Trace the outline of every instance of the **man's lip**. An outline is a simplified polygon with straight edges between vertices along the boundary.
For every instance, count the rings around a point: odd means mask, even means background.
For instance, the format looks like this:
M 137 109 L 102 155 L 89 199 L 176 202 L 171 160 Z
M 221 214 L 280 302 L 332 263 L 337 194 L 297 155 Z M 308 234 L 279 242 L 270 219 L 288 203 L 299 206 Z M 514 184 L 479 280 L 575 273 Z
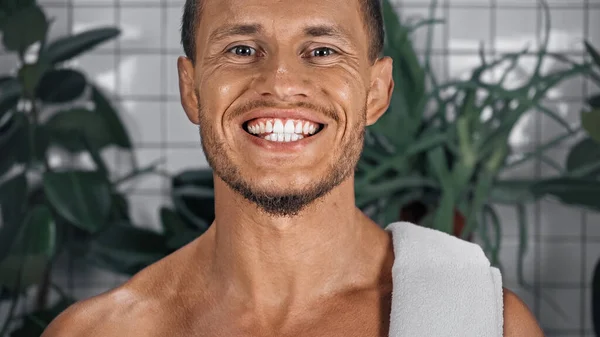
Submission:
M 239 124 L 243 124 L 251 120 L 259 118 L 271 118 L 284 119 L 303 120 L 319 124 L 326 125 L 326 122 L 319 116 L 318 116 L 313 112 L 301 109 L 277 109 L 269 108 L 267 109 L 260 109 L 252 111 L 247 114 L 243 115 L 243 121 Z
M 320 132 L 314 135 L 302 139 L 297 141 L 287 142 L 281 142 L 269 141 L 257 136 L 252 135 L 249 133 L 245 132 L 243 137 L 248 137 L 248 140 L 255 145 L 262 149 L 277 155 L 296 155 L 303 150 L 308 146 L 322 137 L 322 133 Z

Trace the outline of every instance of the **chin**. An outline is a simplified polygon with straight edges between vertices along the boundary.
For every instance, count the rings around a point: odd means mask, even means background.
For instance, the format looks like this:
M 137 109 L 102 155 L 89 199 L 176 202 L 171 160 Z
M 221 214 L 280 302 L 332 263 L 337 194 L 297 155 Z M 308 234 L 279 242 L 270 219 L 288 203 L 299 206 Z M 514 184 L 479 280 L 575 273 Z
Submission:
M 252 188 L 261 191 L 272 193 L 279 195 L 296 192 L 301 192 L 317 184 L 324 179 L 319 176 L 311 176 L 306 174 L 308 170 L 293 172 L 278 170 L 279 171 L 268 170 L 261 171 L 257 170 L 255 174 L 249 175 L 245 179 Z

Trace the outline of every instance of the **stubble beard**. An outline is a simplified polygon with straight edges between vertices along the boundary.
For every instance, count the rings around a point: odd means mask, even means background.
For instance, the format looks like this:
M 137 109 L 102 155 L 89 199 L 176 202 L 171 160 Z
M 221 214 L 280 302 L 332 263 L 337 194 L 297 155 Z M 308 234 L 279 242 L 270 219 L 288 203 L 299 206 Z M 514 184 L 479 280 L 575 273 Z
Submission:
M 216 175 L 222 180 L 234 191 L 256 206 L 267 215 L 278 217 L 295 217 L 308 206 L 316 202 L 329 193 L 352 175 L 362 152 L 364 144 L 366 117 L 366 106 L 362 111 L 362 117 L 357 124 L 352 127 L 346 141 L 336 153 L 338 158 L 332 158 L 326 172 L 321 179 L 317 179 L 314 183 L 299 190 L 295 190 L 275 192 L 261 189 L 243 177 L 240 170 L 228 155 L 227 146 L 222 142 L 218 141 L 212 126 L 207 120 L 201 106 L 198 109 L 200 125 L 201 144 L 207 160 Z

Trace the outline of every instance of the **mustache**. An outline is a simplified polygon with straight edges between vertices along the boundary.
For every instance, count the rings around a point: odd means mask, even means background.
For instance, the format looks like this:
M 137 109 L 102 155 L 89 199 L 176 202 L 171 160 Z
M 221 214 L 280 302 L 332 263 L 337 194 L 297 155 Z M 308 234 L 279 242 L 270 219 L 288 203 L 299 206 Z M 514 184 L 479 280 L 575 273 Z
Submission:
M 315 111 L 332 120 L 339 123 L 340 119 L 338 115 L 335 110 L 331 109 L 315 104 L 308 102 L 296 102 L 292 104 L 283 106 L 279 103 L 267 100 L 256 100 L 243 104 L 232 109 L 229 117 L 232 119 L 239 117 L 253 110 L 261 108 L 276 108 L 284 110 L 289 110 L 297 108 L 301 108 Z

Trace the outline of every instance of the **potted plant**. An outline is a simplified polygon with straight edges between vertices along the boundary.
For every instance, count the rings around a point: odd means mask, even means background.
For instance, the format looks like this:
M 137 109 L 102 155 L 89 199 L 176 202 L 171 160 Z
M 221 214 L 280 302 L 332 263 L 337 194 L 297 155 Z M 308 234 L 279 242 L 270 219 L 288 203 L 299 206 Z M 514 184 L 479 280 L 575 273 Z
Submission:
M 575 138 L 580 130 L 574 128 L 558 114 L 542 104 L 547 92 L 566 80 L 587 73 L 587 65 L 579 65 L 547 50 L 550 22 L 548 16 L 545 38 L 538 50 L 509 53 L 491 61 L 481 56 L 481 65 L 472 70 L 469 78 L 440 83 L 430 65 L 431 54 L 432 18 L 416 23 L 415 27 L 430 27 L 423 62 L 419 61 L 410 37 L 413 28 L 402 24 L 389 2 L 383 0 L 387 35 L 385 53 L 395 59 L 395 87 L 389 111 L 375 124 L 368 129 L 365 148 L 356 172 L 356 192 L 357 204 L 383 227 L 394 221 L 404 220 L 440 230 L 464 239 L 471 239 L 476 230 L 481 234 L 485 249 L 494 265 L 501 265 L 498 259 L 500 222 L 493 205 L 498 202 L 514 205 L 523 213 L 522 203 L 544 196 L 549 185 L 534 184 L 542 181 L 509 181 L 501 179 L 501 174 L 505 169 L 526 161 L 545 158 L 544 154 L 562 141 Z M 538 110 L 564 127 L 565 133 L 525 154 L 516 162 L 511 159 L 516 155 L 509 146 L 509 137 L 518 121 L 526 114 Z M 518 70 L 519 61 L 527 55 L 535 56 L 535 68 L 525 81 L 515 88 L 508 89 L 504 84 L 508 76 Z M 541 64 L 549 59 L 566 64 L 566 69 L 543 74 Z M 496 234 L 494 239 L 489 237 L 488 226 L 479 225 L 490 221 Z M 492 72 L 500 72 L 498 79 L 491 81 L 484 76 Z
M 139 168 L 136 164 L 130 174 L 116 178 L 102 157 L 102 151 L 110 146 L 129 152 L 133 150 L 132 142 L 115 109 L 104 94 L 81 70 L 66 65 L 68 61 L 118 36 L 120 31 L 113 27 L 98 28 L 50 41 L 47 36 L 51 20 L 34 0 L 22 1 L 5 1 L 0 4 L 0 28 L 4 49 L 19 56 L 15 71 L 0 76 L 0 302 L 9 303 L 9 313 L 0 319 L 0 336 L 23 336 L 40 335 L 46 323 L 75 300 L 51 281 L 51 274 L 57 258 L 62 254 L 78 255 L 87 252 L 89 244 L 95 237 L 113 227 L 131 227 L 126 199 L 119 188 L 122 183 L 145 173 L 152 172 L 155 167 Z M 15 310 L 31 291 L 35 292 L 35 309 L 17 316 Z M 54 290 L 62 297 L 58 303 L 49 303 L 49 293 Z M 92 159 L 91 165 L 79 165 L 75 159 L 85 155 Z M 57 153 L 64 153 L 62 163 L 56 163 Z

